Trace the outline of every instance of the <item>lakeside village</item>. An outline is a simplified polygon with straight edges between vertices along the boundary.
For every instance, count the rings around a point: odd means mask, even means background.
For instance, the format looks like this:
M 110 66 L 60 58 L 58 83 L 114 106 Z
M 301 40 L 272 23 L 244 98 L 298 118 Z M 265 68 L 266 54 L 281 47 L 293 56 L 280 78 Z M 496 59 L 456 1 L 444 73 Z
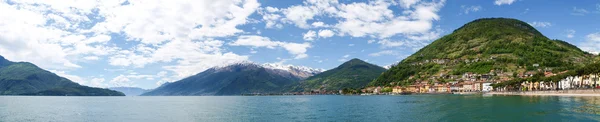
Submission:
M 554 70 L 555 72 L 550 68 L 540 68 L 538 63 L 532 65 L 536 70 L 517 72 L 504 72 L 500 70 L 490 70 L 490 73 L 479 74 L 471 72 L 467 72 L 461 75 L 450 75 L 442 74 L 431 77 L 425 80 L 419 80 L 415 81 L 410 85 L 400 85 L 400 82 L 393 82 L 388 86 L 377 86 L 364 88 L 359 90 L 347 89 L 343 89 L 335 92 L 322 90 L 314 90 L 310 92 L 296 94 L 334 94 L 357 95 L 386 95 L 409 94 L 474 94 L 490 92 L 514 92 L 537 91 L 577 90 L 600 88 L 600 63 L 594 63 L 583 67 L 571 70 L 559 71 Z M 439 60 L 433 59 L 431 63 L 443 64 L 449 62 L 448 60 Z M 429 61 L 424 62 L 429 64 Z
M 600 88 L 600 63 L 595 63 L 573 70 L 569 70 L 553 73 L 551 68 L 538 69 L 533 71 L 520 72 L 518 73 L 512 72 L 506 72 L 490 70 L 490 73 L 480 74 L 469 72 L 465 73 L 462 75 L 446 75 L 442 74 L 430 77 L 429 80 L 418 81 L 411 85 L 405 86 L 398 85 L 394 86 L 397 83 L 389 83 L 393 86 L 382 87 L 384 86 L 370 87 L 361 90 L 361 95 L 393 94 L 472 94 L 490 92 L 513 92 L 536 91 L 580 90 L 587 89 L 596 89 Z M 347 94 L 349 93 L 340 89 L 339 94 Z M 451 82 L 439 82 L 439 79 L 444 79 Z M 539 67 L 539 64 L 533 64 L 533 67 Z

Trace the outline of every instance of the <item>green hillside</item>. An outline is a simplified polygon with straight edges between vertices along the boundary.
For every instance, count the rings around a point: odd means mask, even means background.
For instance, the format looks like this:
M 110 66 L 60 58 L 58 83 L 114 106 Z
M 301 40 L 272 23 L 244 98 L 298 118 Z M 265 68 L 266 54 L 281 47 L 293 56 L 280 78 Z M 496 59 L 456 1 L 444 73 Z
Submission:
M 323 90 L 329 90 L 327 91 L 335 90 L 339 90 L 345 88 L 361 88 L 365 86 L 383 72 L 387 70 L 382 67 L 365 62 L 359 59 L 353 59 L 348 61 L 333 69 L 329 70 L 308 78 L 298 84 L 294 85 L 291 89 L 291 91 L 300 91 Z
M 123 96 L 124 94 L 116 91 L 105 89 L 89 87 L 80 85 L 67 79 L 50 72 L 42 69 L 33 64 L 26 62 L 12 62 L 7 60 L 0 56 L 0 95 L 39 95 L 62 96 L 68 95 L 71 96 Z
M 506 78 L 510 78 L 508 75 L 530 71 L 550 70 L 554 72 L 572 69 L 584 65 L 583 62 L 587 62 L 591 60 L 591 55 L 568 43 L 560 40 L 551 40 L 546 37 L 529 24 L 519 20 L 504 18 L 487 18 L 476 20 L 466 24 L 453 32 L 431 43 L 405 59 L 385 72 L 369 85 L 387 85 L 398 83 L 405 85 L 420 81 L 444 82 L 455 80 L 449 77 L 455 75 L 461 75 L 468 72 L 479 74 L 486 74 L 498 76 L 497 79 Z

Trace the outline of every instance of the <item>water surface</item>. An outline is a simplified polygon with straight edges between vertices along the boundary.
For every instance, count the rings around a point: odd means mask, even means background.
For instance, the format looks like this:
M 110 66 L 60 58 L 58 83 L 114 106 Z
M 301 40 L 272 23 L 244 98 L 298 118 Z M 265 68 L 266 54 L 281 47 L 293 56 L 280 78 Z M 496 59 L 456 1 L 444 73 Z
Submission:
M 321 121 L 600 121 L 600 97 L 564 97 L 542 96 L 492 96 L 470 95 L 411 95 L 407 96 L 209 96 L 187 97 L 47 97 L 25 96 L 0 96 L 0 121 L 101 121 L 105 122 L 118 121 L 158 121 L 162 122 L 173 121 Z

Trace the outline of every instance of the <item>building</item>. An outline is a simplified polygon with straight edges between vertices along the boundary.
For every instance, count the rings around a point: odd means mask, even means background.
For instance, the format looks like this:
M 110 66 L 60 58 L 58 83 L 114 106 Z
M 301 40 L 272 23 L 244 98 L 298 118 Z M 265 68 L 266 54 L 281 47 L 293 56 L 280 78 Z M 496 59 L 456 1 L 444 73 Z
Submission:
M 377 86 L 379 87 L 376 87 L 373 91 L 374 94 L 377 94 L 381 92 L 382 88 L 383 87 Z
M 397 87 L 394 87 L 392 93 L 402 93 L 403 92 L 403 88 L 399 86 L 395 86 Z
M 412 85 L 408 86 L 407 92 L 408 90 L 408 92 L 417 93 L 419 92 L 419 87 L 421 86 L 415 85 Z
M 473 83 L 471 82 L 464 82 L 462 86 L 463 90 L 461 91 L 466 92 L 472 92 L 473 90 Z
M 490 85 L 493 83 L 487 82 L 485 83 L 483 83 L 482 86 L 482 90 L 480 91 L 485 92 L 489 92 L 493 90 L 493 87 Z
M 445 93 L 449 91 L 446 85 L 438 84 L 434 86 L 435 92 L 440 93 Z

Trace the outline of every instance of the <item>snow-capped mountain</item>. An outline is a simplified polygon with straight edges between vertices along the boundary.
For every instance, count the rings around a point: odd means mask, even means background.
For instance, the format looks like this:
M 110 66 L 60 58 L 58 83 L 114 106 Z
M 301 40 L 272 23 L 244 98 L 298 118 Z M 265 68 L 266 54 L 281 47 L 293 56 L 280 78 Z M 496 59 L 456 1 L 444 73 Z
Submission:
M 268 69 L 270 69 L 276 72 L 285 73 L 290 73 L 293 75 L 302 79 L 315 75 L 324 71 L 326 71 L 324 69 L 314 68 L 304 66 L 300 66 L 288 65 L 276 63 L 270 63 L 258 64 L 253 62 L 247 61 L 241 61 L 237 62 L 228 64 L 225 64 L 221 66 L 214 67 L 213 69 L 218 70 L 225 70 L 232 67 L 229 66 L 243 66 L 262 67 Z
M 264 68 L 282 70 L 287 71 L 297 76 L 302 78 L 306 78 L 322 72 L 324 71 L 324 69 L 312 68 L 304 66 L 285 65 L 281 64 L 271 63 L 266 63 L 261 65 L 264 67 Z

